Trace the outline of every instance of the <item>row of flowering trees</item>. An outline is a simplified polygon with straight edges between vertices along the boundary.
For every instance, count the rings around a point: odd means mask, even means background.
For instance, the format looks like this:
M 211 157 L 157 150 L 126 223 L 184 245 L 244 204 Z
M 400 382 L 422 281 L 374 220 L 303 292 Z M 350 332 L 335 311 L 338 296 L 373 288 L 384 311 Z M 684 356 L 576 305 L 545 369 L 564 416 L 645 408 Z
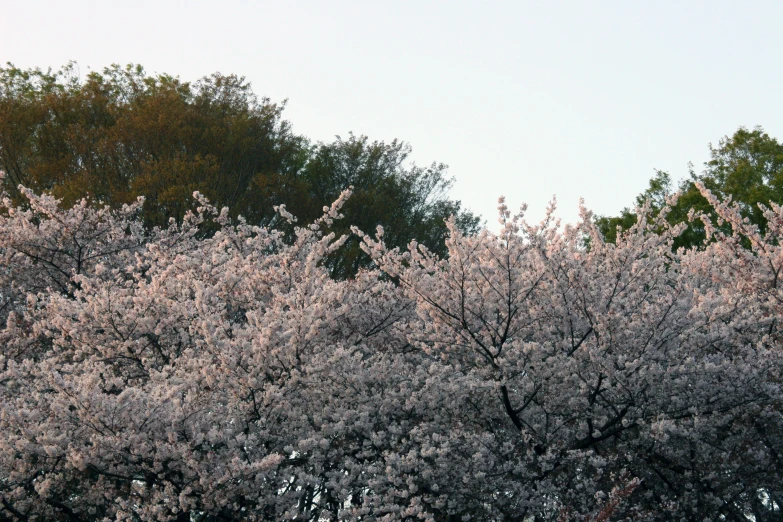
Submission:
M 85 202 L 63 211 L 54 198 L 26 192 L 30 204 L 17 208 L 5 197 L 0 218 L 0 452 L 0 520 L 171 520 L 645 520 L 780 520 L 783 503 L 783 420 L 781 416 L 781 288 L 783 208 L 766 209 L 769 226 L 763 236 L 729 204 L 710 201 L 735 233 L 728 237 L 705 220 L 710 242 L 703 249 L 673 252 L 670 245 L 681 229 L 641 208 L 638 223 L 612 244 L 605 244 L 586 210 L 579 225 L 562 227 L 550 217 L 532 226 L 500 204 L 501 231 L 464 237 L 452 223 L 447 258 L 439 258 L 413 242 L 407 251 L 387 250 L 380 228 L 373 236 L 354 230 L 377 267 L 344 281 L 331 280 L 323 261 L 337 254 L 345 239 L 328 232 L 350 192 L 345 192 L 316 222 L 297 228 L 293 241 L 276 231 L 233 220 L 201 198 L 199 210 L 167 228 L 145 229 L 137 217 L 141 202 L 116 210 L 91 208 Z M 290 222 L 296 219 L 280 206 L 279 215 Z

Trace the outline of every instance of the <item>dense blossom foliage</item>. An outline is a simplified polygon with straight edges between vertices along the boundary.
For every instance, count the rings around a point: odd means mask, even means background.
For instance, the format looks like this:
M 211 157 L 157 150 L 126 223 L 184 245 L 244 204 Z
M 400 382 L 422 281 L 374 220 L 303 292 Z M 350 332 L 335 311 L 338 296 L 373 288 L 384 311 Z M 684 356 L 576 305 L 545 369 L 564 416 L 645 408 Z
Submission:
M 141 202 L 116 210 L 92 208 L 83 203 L 62 211 L 53 198 L 26 192 L 30 204 L 17 208 L 6 198 L 0 220 L 0 308 L 4 326 L 0 333 L 0 520 L 564 520 L 780 519 L 783 500 L 780 332 L 783 207 L 764 209 L 769 226 L 762 234 L 731 205 L 711 199 L 719 217 L 735 231 L 730 237 L 704 217 L 711 242 L 699 250 L 671 250 L 681 226 L 668 226 L 664 210 L 653 217 L 642 208 L 636 225 L 606 244 L 585 209 L 579 225 L 561 227 L 551 216 L 535 227 L 501 206 L 501 232 L 464 236 L 452 222 L 444 259 L 413 242 L 407 251 L 385 248 L 382 228 L 373 236 L 354 230 L 377 267 L 348 280 L 332 280 L 324 261 L 338 253 L 347 238 L 325 233 L 350 194 L 346 191 L 317 222 L 296 228 L 296 239 L 286 241 L 280 232 L 234 220 L 197 194 L 200 208 L 167 228 L 145 229 L 136 218 Z M 283 206 L 280 218 L 295 222 Z

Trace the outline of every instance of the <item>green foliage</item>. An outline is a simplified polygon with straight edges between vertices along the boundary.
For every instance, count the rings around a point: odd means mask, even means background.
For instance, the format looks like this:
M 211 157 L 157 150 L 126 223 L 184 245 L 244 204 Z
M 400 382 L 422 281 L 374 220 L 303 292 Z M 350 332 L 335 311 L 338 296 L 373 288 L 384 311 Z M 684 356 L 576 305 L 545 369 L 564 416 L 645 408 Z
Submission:
M 671 194 L 671 178 L 669 174 L 660 170 L 656 170 L 656 174 L 649 182 L 648 188 L 636 198 L 636 206 L 641 208 L 648 200 L 652 208 L 656 209 L 660 209 L 665 203 L 666 198 Z M 616 243 L 618 230 L 628 230 L 637 220 L 637 213 L 627 207 L 621 211 L 620 216 L 599 216 L 595 219 L 596 223 L 607 241 L 612 243 Z
M 353 187 L 353 194 L 343 209 L 344 219 L 335 223 L 333 231 L 339 234 L 348 234 L 350 225 L 354 225 L 365 231 L 374 231 L 379 224 L 386 230 L 385 239 L 388 245 L 405 246 L 412 238 L 433 251 L 444 254 L 445 220 L 450 216 L 455 215 L 462 230 L 469 232 L 477 232 L 479 219 L 468 212 L 460 212 L 460 202 L 446 199 L 446 194 L 454 182 L 446 176 L 446 165 L 435 163 L 425 168 L 409 165 L 407 159 L 411 151 L 410 146 L 396 140 L 389 143 L 371 141 L 367 138 L 350 135 L 348 139 L 337 138 L 333 143 L 319 145 L 314 148 L 311 157 L 298 176 L 297 191 L 286 199 L 292 212 L 308 221 L 316 219 L 323 211 L 321 202 L 334 200 L 345 187 Z M 333 274 L 340 276 L 355 273 L 360 267 L 368 265 L 369 259 L 360 248 L 358 238 L 351 236 L 339 255 L 331 258 Z M 269 205 L 258 205 L 263 209 Z
M 759 205 L 770 202 L 783 203 L 783 145 L 763 131 L 760 126 L 751 130 L 741 127 L 730 137 L 726 136 L 720 140 L 718 147 L 710 146 L 710 160 L 705 163 L 703 172 L 697 175 L 692 168 L 690 178 L 682 181 L 677 189 L 681 194 L 667 218 L 668 223 L 674 224 L 686 222 L 688 226 L 680 237 L 675 241 L 674 247 L 692 248 L 701 246 L 705 240 L 705 233 L 700 221 L 689 222 L 688 215 L 690 211 L 703 212 L 715 218 L 714 211 L 694 184 L 699 181 L 721 199 L 730 198 L 738 204 L 744 217 L 764 230 L 767 224 Z M 636 206 L 642 206 L 648 200 L 654 214 L 664 206 L 666 198 L 674 193 L 671 178 L 666 172 L 656 171 L 656 175 L 650 180 L 649 188 L 637 197 Z M 636 213 L 626 207 L 618 216 L 600 216 L 595 220 L 608 242 L 616 242 L 617 231 L 629 228 L 636 220 Z
M 460 209 L 460 203 L 446 197 L 452 182 L 441 163 L 425 168 L 407 164 L 410 147 L 403 142 L 372 142 L 362 136 L 313 145 L 306 137 L 294 133 L 290 123 L 283 118 L 284 106 L 256 96 L 243 77 L 216 73 L 191 84 L 166 74 L 148 75 L 140 65 L 112 66 L 80 78 L 78 68 L 73 62 L 59 71 L 23 70 L 10 65 L 0 69 L 0 169 L 7 173 L 4 184 L 17 204 L 25 204 L 17 188 L 18 184 L 55 195 L 67 206 L 85 197 L 92 202 L 117 206 L 145 196 L 143 215 L 146 226 L 166 226 L 170 219 L 180 220 L 195 204 L 191 194 L 198 190 L 218 206 L 228 206 L 234 215 L 242 214 L 251 224 L 266 225 L 277 219 L 273 207 L 284 204 L 305 223 L 314 219 L 346 188 L 353 185 L 355 194 L 345 209 L 346 220 L 335 225 L 335 232 L 344 234 L 350 224 L 371 231 L 379 224 L 395 233 L 387 239 L 390 246 L 404 246 L 413 238 L 443 255 L 444 219 L 454 214 L 463 231 L 475 231 L 479 218 Z M 334 260 L 333 274 L 346 278 L 370 262 L 353 241 L 347 244 L 344 258 Z
M 50 191 L 67 205 L 86 196 L 93 200 L 115 205 L 133 201 L 139 194 L 146 197 L 144 216 L 149 225 L 165 225 L 169 218 L 180 219 L 191 205 L 193 190 L 199 190 L 219 204 L 235 207 L 240 213 L 252 179 L 258 172 L 284 172 L 302 166 L 289 164 L 307 144 L 305 139 L 292 133 L 288 122 L 282 119 L 283 106 L 256 97 L 242 77 L 215 74 L 192 85 L 167 75 L 148 76 L 140 66 L 112 66 L 99 73 L 89 73 L 83 82 L 78 81 L 74 64 L 58 72 L 22 71 L 11 66 L 0 71 L 0 167 L 8 173 L 9 189 L 13 195 L 17 184 L 22 184 L 40 191 Z

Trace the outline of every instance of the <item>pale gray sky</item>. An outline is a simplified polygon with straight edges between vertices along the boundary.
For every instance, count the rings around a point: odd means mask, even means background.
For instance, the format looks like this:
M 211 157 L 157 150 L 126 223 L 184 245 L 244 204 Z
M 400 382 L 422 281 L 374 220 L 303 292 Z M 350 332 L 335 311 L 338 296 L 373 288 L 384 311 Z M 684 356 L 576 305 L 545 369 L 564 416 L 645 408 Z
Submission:
M 172 1 L 0 0 L 0 61 L 23 67 L 58 67 L 70 60 L 78 61 L 83 72 L 113 63 L 140 63 L 150 72 L 165 72 L 191 81 L 216 71 L 247 76 L 257 94 L 289 102 L 285 113 L 296 131 L 319 141 L 352 132 L 387 141 L 398 138 L 412 143 L 416 163 L 445 162 L 458 181 L 451 195 L 485 217 L 494 229 L 496 197 L 504 193 L 513 207 L 528 201 L 532 218 L 539 219 L 548 200 L 556 193 L 564 220 L 574 220 L 580 195 L 596 213 L 611 214 L 630 204 L 658 167 L 684 178 L 689 160 L 699 168 L 709 155 L 707 145 L 743 126 L 761 125 L 773 136 L 783 140 L 783 1 L 594 1 L 588 2 L 330 1 L 314 2 Z

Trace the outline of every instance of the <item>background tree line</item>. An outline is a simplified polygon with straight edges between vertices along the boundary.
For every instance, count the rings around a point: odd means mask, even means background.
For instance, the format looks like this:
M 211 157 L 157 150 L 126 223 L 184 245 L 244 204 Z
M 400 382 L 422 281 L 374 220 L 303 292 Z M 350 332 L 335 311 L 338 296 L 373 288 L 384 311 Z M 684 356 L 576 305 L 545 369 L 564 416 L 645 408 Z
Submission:
M 666 204 L 666 200 L 676 192 L 681 193 L 666 219 L 670 224 L 687 223 L 687 229 L 674 241 L 674 248 L 691 248 L 701 246 L 705 239 L 705 230 L 699 220 L 689 222 L 688 215 L 691 210 L 708 214 L 715 223 L 717 217 L 712 207 L 695 184 L 700 182 L 720 199 L 730 198 L 738 205 L 742 215 L 764 232 L 767 226 L 767 221 L 759 204 L 783 203 L 783 145 L 759 127 L 750 130 L 741 126 L 733 135 L 722 138 L 717 147 L 710 144 L 710 157 L 701 173 L 697 173 L 691 164 L 689 177 L 676 184 L 669 173 L 658 170 L 650 180 L 648 188 L 636 198 L 636 207 L 649 202 L 652 213 L 657 213 Z M 596 219 L 596 223 L 607 240 L 614 243 L 617 239 L 618 230 L 627 230 L 636 223 L 637 213 L 627 206 L 618 216 L 601 216 Z M 728 232 L 727 225 L 722 225 L 724 232 Z
M 284 104 L 257 97 L 243 77 L 216 73 L 190 84 L 167 74 L 148 75 L 140 65 L 114 66 L 82 76 L 73 62 L 58 71 L 22 70 L 10 64 L 0 70 L 0 169 L 8 173 L 2 184 L 17 205 L 26 203 L 16 187 L 21 184 L 39 192 L 51 192 L 68 206 L 85 197 L 95 204 L 123 205 L 144 195 L 143 220 L 148 227 L 165 226 L 172 217 L 177 222 L 196 205 L 191 194 L 198 190 L 219 206 L 228 206 L 234 216 L 241 215 L 251 224 L 272 225 L 292 234 L 293 226 L 278 219 L 273 207 L 284 203 L 305 223 L 320 216 L 323 205 L 335 200 L 343 189 L 354 186 L 353 196 L 344 209 L 345 219 L 334 224 L 336 234 L 345 234 L 350 224 L 369 231 L 381 224 L 388 232 L 387 245 L 403 247 L 413 238 L 439 255 L 444 254 L 445 218 L 455 214 L 459 229 L 467 234 L 478 231 L 480 219 L 447 196 L 453 182 L 442 162 L 420 167 L 408 161 L 411 149 L 407 143 L 374 141 L 365 136 L 336 137 L 332 143 L 315 143 L 293 131 L 291 123 L 283 118 Z M 711 157 L 700 174 L 691 167 L 690 177 L 676 184 L 669 173 L 657 170 L 646 190 L 635 199 L 638 207 L 648 200 L 655 214 L 676 190 L 682 193 L 666 219 L 671 224 L 688 222 L 685 232 L 675 240 L 674 248 L 700 246 L 706 235 L 700 223 L 687 220 L 690 210 L 713 212 L 695 184 L 699 181 L 720 198 L 732 197 L 753 225 L 767 226 L 758 202 L 783 202 L 783 145 L 759 127 L 749 130 L 743 127 L 710 148 Z M 348 277 L 370 262 L 352 237 L 340 253 L 329 260 L 334 276 Z M 599 216 L 595 221 L 607 241 L 616 242 L 618 230 L 627 230 L 636 222 L 636 212 L 628 206 L 616 216 Z
M 479 219 L 446 195 L 454 181 L 447 176 L 447 166 L 437 162 L 423 168 L 409 162 L 410 145 L 396 140 L 389 143 L 352 135 L 326 143 L 315 143 L 293 131 L 291 123 L 283 118 L 284 104 L 257 97 L 243 77 L 216 73 L 191 84 L 166 74 L 149 75 L 140 65 L 114 66 L 82 76 L 73 62 L 58 71 L 22 70 L 10 64 L 0 70 L 0 169 L 8 173 L 3 184 L 16 204 L 26 202 L 17 185 L 51 193 L 68 206 L 85 197 L 95 204 L 122 205 L 144 195 L 143 220 L 148 227 L 165 226 L 171 218 L 178 222 L 196 204 L 191 194 L 198 190 L 218 206 L 228 206 L 234 216 L 241 215 L 251 224 L 275 226 L 291 234 L 293 226 L 276 220 L 275 205 L 284 204 L 305 223 L 320 217 L 323 206 L 335 200 L 343 189 L 353 185 L 353 196 L 343 211 L 346 218 L 335 224 L 337 234 L 345 233 L 350 224 L 372 231 L 379 224 L 389 231 L 388 244 L 402 247 L 414 238 L 437 253 L 444 253 L 445 218 L 455 214 L 459 228 L 468 233 L 478 230 Z M 369 262 L 354 239 L 331 262 L 334 276 L 348 277 Z

